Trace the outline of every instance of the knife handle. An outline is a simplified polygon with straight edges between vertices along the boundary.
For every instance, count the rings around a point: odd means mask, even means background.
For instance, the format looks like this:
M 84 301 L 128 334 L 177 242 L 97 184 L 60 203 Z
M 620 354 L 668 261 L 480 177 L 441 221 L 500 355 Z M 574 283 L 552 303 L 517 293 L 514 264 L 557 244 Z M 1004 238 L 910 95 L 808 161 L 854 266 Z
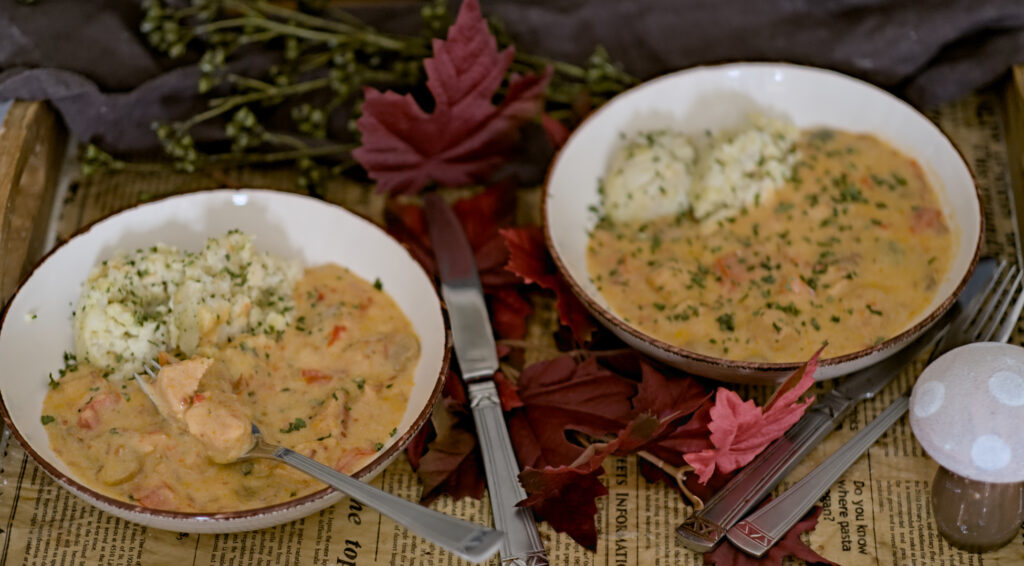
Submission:
M 513 450 L 495 384 L 491 379 L 468 383 L 468 395 L 483 456 L 487 483 L 496 529 L 504 532 L 505 536 L 499 549 L 502 564 L 509 566 L 547 566 L 548 560 L 531 509 L 515 506 L 527 496 L 517 479 L 520 469 Z
M 796 524 L 821 497 L 863 453 L 907 411 L 910 396 L 909 392 L 897 399 L 870 423 L 832 455 L 782 494 L 730 529 L 727 534 L 729 540 L 744 552 L 758 557 L 763 555 Z
M 726 535 L 727 531 L 768 495 L 781 480 L 816 446 L 828 435 L 852 407 L 853 403 L 833 390 L 821 398 L 784 436 L 773 443 L 734 477 L 731 481 L 708 501 L 703 509 L 696 512 L 679 526 L 676 531 L 683 545 L 698 552 L 710 552 Z

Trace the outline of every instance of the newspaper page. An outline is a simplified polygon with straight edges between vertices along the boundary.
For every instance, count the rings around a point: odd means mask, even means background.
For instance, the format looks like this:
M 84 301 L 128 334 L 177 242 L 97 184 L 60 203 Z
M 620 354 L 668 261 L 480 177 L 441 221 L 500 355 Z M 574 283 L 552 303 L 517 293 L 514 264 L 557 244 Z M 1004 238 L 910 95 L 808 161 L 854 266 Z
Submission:
M 259 531 L 215 535 L 166 532 L 130 523 L 95 509 L 54 483 L 15 441 L 9 441 L 0 461 L 0 565 L 140 564 L 158 566 L 255 566 L 284 564 L 356 566 L 453 565 L 466 563 L 418 538 L 374 510 L 348 499 L 302 520 Z M 936 466 L 921 450 L 904 418 L 878 441 L 821 499 L 822 517 L 806 540 L 815 551 L 840 565 L 919 565 L 1024 564 L 1024 535 L 999 551 L 978 555 L 952 549 L 937 533 L 930 512 L 929 489 Z M 598 499 L 598 546 L 592 553 L 542 523 L 540 530 L 552 564 L 579 566 L 619 566 L 626 565 L 685 566 L 702 564 L 702 556 L 679 545 L 674 529 L 693 511 L 675 489 L 643 480 L 635 457 L 609 457 L 602 478 L 610 494 Z M 932 113 L 930 117 L 950 135 L 972 167 L 986 202 L 986 253 L 1008 257 L 1019 256 L 999 95 L 983 92 Z M 82 226 L 145 199 L 170 193 L 224 186 L 294 187 L 290 173 L 273 174 L 238 171 L 227 176 L 119 174 L 71 181 L 57 228 L 58 239 L 64 240 Z M 798 480 L 870 421 L 896 397 L 908 389 L 921 369 L 920 361 L 872 401 L 863 404 L 783 482 L 779 490 Z M 557 352 L 551 336 L 558 317 L 550 303 L 541 302 L 527 335 L 527 362 L 551 358 Z M 403 498 L 418 500 L 421 490 L 419 481 L 403 454 L 371 483 Z M 378 221 L 382 218 L 383 200 L 368 190 L 333 186 L 326 197 Z M 488 500 L 440 498 L 431 507 L 482 524 L 493 524 Z M 520 215 L 527 218 L 539 216 L 539 195 L 535 192 L 523 196 Z M 768 391 L 744 390 L 744 394 L 765 395 Z M 500 564 L 496 556 L 488 564 Z

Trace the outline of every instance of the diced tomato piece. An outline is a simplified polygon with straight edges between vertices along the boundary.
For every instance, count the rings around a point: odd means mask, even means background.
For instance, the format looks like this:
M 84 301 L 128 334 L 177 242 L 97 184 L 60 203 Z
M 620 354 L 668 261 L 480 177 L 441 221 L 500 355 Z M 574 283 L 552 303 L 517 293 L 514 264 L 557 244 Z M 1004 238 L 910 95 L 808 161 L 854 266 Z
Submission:
M 360 463 L 366 457 L 375 454 L 376 451 L 360 448 L 356 448 L 342 453 L 339 457 L 335 465 L 335 469 L 347 473 L 351 473 L 357 470 L 356 465 Z
M 316 369 L 303 369 L 302 372 L 303 379 L 307 384 L 320 383 L 331 380 L 333 376 Z
M 347 327 L 343 325 L 335 325 L 332 329 L 328 340 L 327 345 L 330 346 L 337 341 L 342 333 L 347 330 Z
M 137 497 L 138 502 L 143 506 L 156 509 L 175 509 L 178 498 L 172 490 L 164 483 L 159 485 L 150 487 L 141 492 Z
M 199 393 L 196 393 L 193 397 L 192 403 L 198 403 L 202 402 L 206 398 L 203 394 Z
M 731 253 L 719 257 L 714 264 L 714 272 L 722 278 L 722 282 L 734 288 L 745 279 L 743 267 L 736 253 Z
M 87 429 L 92 429 L 99 425 L 102 412 L 107 408 L 117 404 L 120 400 L 120 396 L 115 393 L 106 393 L 97 396 L 87 403 L 85 407 L 80 411 L 78 421 L 78 426 Z
M 911 227 L 911 232 L 918 233 L 928 231 L 932 231 L 938 233 L 946 233 L 948 229 L 941 210 L 933 207 L 916 207 L 913 211 Z

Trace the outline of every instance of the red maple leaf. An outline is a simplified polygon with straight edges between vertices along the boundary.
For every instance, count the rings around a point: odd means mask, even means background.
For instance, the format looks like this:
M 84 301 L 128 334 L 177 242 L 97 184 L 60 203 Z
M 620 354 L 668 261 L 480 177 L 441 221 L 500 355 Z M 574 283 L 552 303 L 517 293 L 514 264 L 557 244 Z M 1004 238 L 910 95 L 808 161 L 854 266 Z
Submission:
M 519 477 L 529 497 L 521 504 L 533 508 L 539 519 L 547 521 L 557 532 L 565 532 L 586 548 L 593 548 L 596 541 L 595 514 L 597 510 L 595 498 L 608 493 L 598 479 L 602 472 L 601 465 L 610 454 L 630 454 L 655 444 L 682 419 L 694 412 L 709 396 L 707 389 L 692 377 L 666 377 L 644 361 L 639 362 L 643 378 L 639 385 L 597 365 L 596 359 L 592 358 L 575 367 L 568 356 L 545 363 L 535 364 L 524 371 L 518 390 L 510 390 L 508 383 L 500 383 L 503 406 L 520 409 L 512 411 L 513 441 L 522 462 L 528 466 Z M 586 432 L 594 442 L 584 449 L 565 440 L 566 428 Z M 579 426 L 583 419 L 589 420 L 589 426 Z M 622 401 L 632 396 L 628 405 Z M 589 414 L 579 415 L 584 408 Z M 613 435 L 613 440 L 602 442 Z
M 570 130 L 560 121 L 550 115 L 545 113 L 542 117 L 541 124 L 548 141 L 554 149 L 558 149 L 562 147 L 567 140 L 570 134 Z
M 706 483 L 717 469 L 727 473 L 744 466 L 800 419 L 813 397 L 800 402 L 800 397 L 814 382 L 813 376 L 821 349 L 814 356 L 787 379 L 763 408 L 758 407 L 752 400 L 744 402 L 735 392 L 720 386 L 715 395 L 715 404 L 710 409 L 710 441 L 714 447 L 684 455 L 685 461 L 694 467 L 702 482 Z
M 642 360 L 640 364 L 642 377 L 637 394 L 632 400 L 634 418 L 617 435 L 609 445 L 610 451 L 619 454 L 627 454 L 643 450 L 655 450 L 661 447 L 661 441 L 679 429 L 697 428 L 706 431 L 706 421 L 691 417 L 682 424 L 683 420 L 703 406 L 711 394 L 703 384 L 689 376 L 667 377 Z M 683 453 L 675 453 L 673 458 L 661 458 L 667 461 L 681 461 Z
M 535 226 L 504 229 L 499 231 L 504 239 L 509 253 L 509 258 L 506 269 L 518 275 L 525 283 L 534 283 L 555 293 L 560 322 L 570 328 L 576 340 L 582 343 L 587 341 L 596 327 L 586 308 L 559 274 L 547 248 L 540 228 Z
M 639 386 L 637 395 L 633 398 L 632 403 L 636 411 L 649 411 L 660 419 L 675 418 L 693 413 L 708 399 L 710 393 L 705 385 L 699 381 L 689 376 L 675 376 L 671 378 L 667 377 L 649 364 L 641 360 L 640 364 L 642 380 Z
M 816 526 L 823 508 L 815 507 L 799 522 L 794 525 L 779 542 L 774 545 L 766 554 L 759 558 L 752 557 L 735 548 L 730 542 L 724 542 L 711 552 L 703 554 L 704 565 L 729 566 L 781 566 L 786 558 L 790 556 L 804 561 L 809 564 L 839 566 L 814 552 L 801 538 L 801 534 L 813 530 Z
M 567 466 L 525 469 L 518 478 L 529 496 L 518 505 L 531 508 L 538 519 L 546 521 L 558 532 L 564 532 L 581 545 L 591 550 L 596 550 L 597 537 L 594 517 L 597 512 L 596 498 L 608 494 L 608 490 L 598 478 L 604 473 L 599 461 L 591 461 L 584 465 L 573 467 Z
M 684 464 L 684 455 L 695 452 L 699 452 L 713 447 L 709 437 L 709 426 L 711 422 L 710 410 L 715 405 L 709 396 L 684 424 L 675 428 L 662 438 L 653 446 L 649 447 L 650 451 L 662 459 L 676 465 Z
M 456 499 L 468 496 L 478 499 L 483 495 L 485 483 L 472 417 L 468 410 L 464 387 L 458 377 L 449 372 L 444 387 L 443 396 L 435 405 L 429 423 L 423 427 L 406 449 L 411 465 L 420 477 L 423 487 L 421 502 L 428 503 L 445 492 Z
M 446 40 L 434 39 L 433 44 L 434 57 L 424 60 L 428 88 L 434 100 L 433 112 L 426 113 L 411 95 L 365 88 L 362 115 L 357 122 L 363 143 L 352 155 L 378 184 L 378 190 L 395 193 L 416 192 L 432 182 L 454 186 L 473 184 L 482 180 L 499 166 L 518 137 L 520 125 L 540 115 L 545 90 L 551 75 L 550 69 L 539 75 L 511 76 L 504 99 L 497 107 L 492 102 L 514 57 L 514 47 L 499 51 L 476 0 L 464 0 Z
M 521 282 L 517 277 L 503 268 L 509 258 L 499 228 L 510 223 L 514 215 L 514 193 L 508 184 L 496 184 L 479 193 L 455 202 L 452 208 L 462 227 L 473 250 L 481 281 L 490 309 L 494 330 L 501 338 L 523 338 L 526 331 L 526 319 L 532 311 L 532 306 L 521 294 Z M 436 276 L 436 263 L 422 207 L 389 200 L 385 212 L 385 223 L 388 232 L 403 244 L 428 273 Z
M 516 394 L 522 406 L 509 413 L 510 435 L 521 466 L 534 468 L 572 464 L 583 452 L 583 448 L 567 440 L 566 431 L 574 430 L 599 438 L 614 434 L 620 430 L 632 411 L 629 399 L 636 393 L 635 383 L 603 368 L 592 358 L 577 364 L 570 355 L 532 364 L 525 368 L 520 376 Z

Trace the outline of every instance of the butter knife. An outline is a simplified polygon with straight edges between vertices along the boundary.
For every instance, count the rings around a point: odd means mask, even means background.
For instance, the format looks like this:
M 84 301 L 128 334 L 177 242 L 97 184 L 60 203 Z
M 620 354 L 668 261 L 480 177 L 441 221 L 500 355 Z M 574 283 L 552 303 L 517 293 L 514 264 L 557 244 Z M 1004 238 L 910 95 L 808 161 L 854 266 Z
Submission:
M 425 212 L 441 282 L 441 293 L 447 306 L 456 354 L 467 390 L 485 465 L 486 478 L 496 528 L 505 533 L 499 549 L 503 565 L 530 566 L 547 566 L 548 560 L 532 512 L 528 509 L 515 506 L 527 496 L 517 479 L 520 469 L 514 454 L 493 377 L 499 366 L 493 334 L 472 250 L 454 213 L 441 196 L 432 193 L 425 197 Z
M 911 344 L 879 363 L 851 374 L 828 393 L 820 397 L 801 419 L 781 438 L 771 445 L 743 469 L 707 502 L 704 508 L 696 512 L 676 529 L 683 545 L 698 552 L 709 552 L 725 537 L 727 532 L 765 498 L 786 475 L 846 417 L 860 401 L 872 398 L 901 373 L 903 368 L 936 343 L 953 320 L 962 312 L 970 312 L 970 303 L 979 296 L 996 274 L 996 261 L 984 258 L 978 264 L 956 303 L 925 333 Z

